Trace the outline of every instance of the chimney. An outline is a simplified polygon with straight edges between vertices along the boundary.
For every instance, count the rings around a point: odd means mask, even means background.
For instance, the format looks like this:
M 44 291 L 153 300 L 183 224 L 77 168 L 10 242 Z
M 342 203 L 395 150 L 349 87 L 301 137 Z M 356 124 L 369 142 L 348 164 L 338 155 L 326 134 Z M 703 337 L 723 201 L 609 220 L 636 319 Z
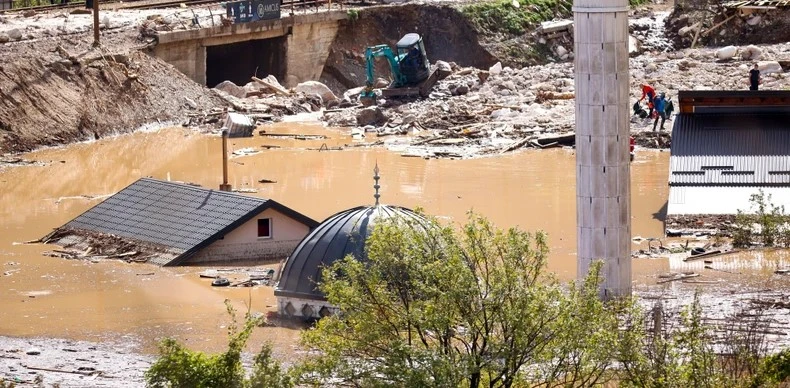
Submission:
M 219 187 L 219 191 L 232 191 L 232 186 L 228 182 L 228 162 L 227 145 L 228 133 L 227 129 L 223 128 L 222 133 L 222 155 L 223 183 Z

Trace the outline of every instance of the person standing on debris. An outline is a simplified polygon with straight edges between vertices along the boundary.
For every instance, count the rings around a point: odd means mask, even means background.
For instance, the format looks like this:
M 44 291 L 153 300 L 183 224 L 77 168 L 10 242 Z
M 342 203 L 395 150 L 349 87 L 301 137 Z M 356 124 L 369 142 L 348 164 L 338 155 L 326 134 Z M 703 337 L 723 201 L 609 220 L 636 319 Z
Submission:
M 642 96 L 639 101 L 641 102 L 643 100 L 647 97 L 647 102 L 649 110 L 648 117 L 652 117 L 654 106 L 653 102 L 656 96 L 654 88 L 649 85 L 645 84 L 641 84 Z
M 752 70 L 750 70 L 749 80 L 750 84 L 750 90 L 757 91 L 758 87 L 761 82 L 760 77 L 760 72 L 759 67 L 757 63 L 755 63 Z
M 653 132 L 656 132 L 656 127 L 660 117 L 661 119 L 661 125 L 660 130 L 664 132 L 664 126 L 666 119 L 665 105 L 666 105 L 665 97 L 664 93 L 662 93 L 656 97 L 653 102 L 654 107 L 657 114 L 654 121 Z

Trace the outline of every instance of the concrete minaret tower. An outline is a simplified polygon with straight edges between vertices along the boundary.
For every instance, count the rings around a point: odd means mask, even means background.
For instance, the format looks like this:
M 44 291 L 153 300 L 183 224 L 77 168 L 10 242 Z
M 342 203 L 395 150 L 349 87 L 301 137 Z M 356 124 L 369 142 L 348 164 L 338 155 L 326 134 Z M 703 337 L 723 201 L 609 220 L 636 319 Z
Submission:
M 628 296 L 631 292 L 630 215 L 629 98 L 628 45 L 628 0 L 574 0 L 575 80 L 576 126 L 578 278 L 583 278 L 594 260 L 604 260 L 602 297 Z

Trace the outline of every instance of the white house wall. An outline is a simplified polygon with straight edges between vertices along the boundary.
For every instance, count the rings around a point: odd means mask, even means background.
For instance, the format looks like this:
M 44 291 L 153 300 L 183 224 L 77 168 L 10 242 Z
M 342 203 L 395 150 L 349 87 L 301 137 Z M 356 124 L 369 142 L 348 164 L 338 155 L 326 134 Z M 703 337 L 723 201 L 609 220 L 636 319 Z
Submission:
M 717 215 L 736 214 L 739 209 L 748 212 L 751 205 L 749 201 L 751 195 L 756 194 L 762 189 L 766 195 L 771 195 L 771 202 L 776 205 L 784 206 L 786 210 L 790 210 L 790 188 L 784 187 L 705 187 L 683 186 L 670 186 L 667 215 Z
M 189 264 L 204 263 L 218 263 L 232 261 L 245 261 L 254 260 L 271 261 L 285 259 L 309 232 L 309 227 L 273 209 L 267 209 L 224 236 L 224 239 L 216 241 L 193 256 L 189 260 Z M 257 235 L 257 227 L 258 219 L 264 219 L 271 218 L 270 230 L 273 237 L 260 239 Z

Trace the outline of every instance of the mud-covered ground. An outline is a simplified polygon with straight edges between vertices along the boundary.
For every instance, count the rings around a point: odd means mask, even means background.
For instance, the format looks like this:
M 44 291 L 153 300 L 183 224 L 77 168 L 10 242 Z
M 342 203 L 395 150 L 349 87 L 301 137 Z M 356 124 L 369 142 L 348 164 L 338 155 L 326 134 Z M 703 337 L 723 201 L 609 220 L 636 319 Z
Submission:
M 136 353 L 133 339 L 122 339 L 117 343 L 105 341 L 99 342 L 91 342 L 49 338 L 17 338 L 0 336 L 0 381 L 14 383 L 21 387 L 38 384 L 42 386 L 79 387 L 144 387 L 144 373 L 150 366 L 155 357 Z
M 133 18 L 127 14 L 123 20 L 115 16 L 118 26 L 103 33 L 100 48 L 92 48 L 93 37 L 83 20 L 86 15 L 69 15 L 62 12 L 52 12 L 28 18 L 18 14 L 2 16 L 0 23 L 0 43 L 8 37 L 13 40 L 0 44 L 0 153 L 28 151 L 43 145 L 58 145 L 130 131 L 151 123 L 182 123 L 192 117 L 201 117 L 214 108 L 223 108 L 224 102 L 208 89 L 195 83 L 168 64 L 147 54 L 148 41 L 139 39 L 138 23 L 149 15 L 143 12 Z

